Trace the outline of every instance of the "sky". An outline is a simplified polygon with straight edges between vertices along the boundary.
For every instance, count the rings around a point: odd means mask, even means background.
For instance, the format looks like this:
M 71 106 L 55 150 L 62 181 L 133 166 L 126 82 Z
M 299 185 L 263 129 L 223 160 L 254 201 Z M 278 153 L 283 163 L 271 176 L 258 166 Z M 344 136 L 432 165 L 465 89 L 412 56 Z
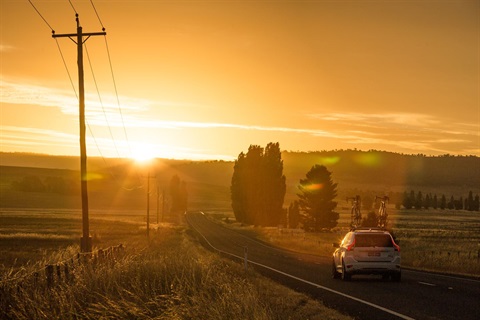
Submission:
M 251 145 L 265 146 L 270 142 L 279 142 L 281 150 L 303 152 L 340 149 L 379 150 L 409 154 L 442 155 L 480 155 L 480 1 L 391 0 L 361 1 L 224 1 L 87 0 L 0 0 L 0 147 L 2 152 L 29 152 L 59 155 L 79 155 L 79 127 L 77 45 L 67 37 L 52 38 L 52 28 L 56 35 L 77 33 L 76 12 L 84 32 L 101 32 L 104 27 L 107 35 L 84 38 L 83 53 L 85 85 L 88 156 L 119 157 L 151 157 L 198 160 L 234 160 Z

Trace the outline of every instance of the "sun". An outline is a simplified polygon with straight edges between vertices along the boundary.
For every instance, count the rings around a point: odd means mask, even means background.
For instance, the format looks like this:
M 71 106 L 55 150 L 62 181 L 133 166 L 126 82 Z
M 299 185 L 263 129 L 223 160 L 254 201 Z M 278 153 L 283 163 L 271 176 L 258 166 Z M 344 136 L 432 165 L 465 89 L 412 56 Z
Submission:
M 145 163 L 151 161 L 155 156 L 153 152 L 153 148 L 150 145 L 146 144 L 136 144 L 132 151 L 132 158 L 137 162 L 141 163 Z

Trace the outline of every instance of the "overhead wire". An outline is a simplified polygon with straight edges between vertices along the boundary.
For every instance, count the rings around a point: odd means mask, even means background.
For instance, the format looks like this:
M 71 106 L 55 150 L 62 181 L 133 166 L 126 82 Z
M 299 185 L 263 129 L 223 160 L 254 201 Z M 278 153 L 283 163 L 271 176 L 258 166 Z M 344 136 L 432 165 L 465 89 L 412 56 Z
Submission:
M 104 38 L 107 54 L 109 62 L 110 70 L 114 87 L 118 107 L 121 119 L 124 132 L 125 138 L 126 139 L 130 157 L 132 157 L 133 156 L 130 143 L 127 132 L 124 119 L 119 97 L 118 92 L 117 86 L 113 69 L 113 66 L 109 48 L 107 38 L 105 34 Z M 90 0 L 90 2 L 96 15 L 99 22 L 102 27 L 102 30 L 105 31 L 105 28 L 97 10 L 93 1 L 94 0 Z
M 51 26 L 39 11 L 32 2 L 31 0 L 28 0 L 31 5 L 37 13 L 47 25 L 49 27 L 53 34 L 54 33 L 55 33 L 54 29 Z
M 105 41 L 109 62 L 111 72 L 115 90 L 115 92 L 120 113 L 125 136 L 130 154 L 131 157 L 132 155 L 130 144 L 126 130 L 122 111 L 120 105 L 119 97 L 114 75 L 113 70 L 110 54 L 107 41 L 105 36 Z M 55 38 L 58 49 L 63 63 L 70 81 L 73 91 L 78 101 L 79 97 L 76 90 L 70 73 L 68 67 L 59 43 L 57 39 Z M 96 147 L 106 166 L 106 167 L 110 168 L 107 163 L 105 158 L 99 146 L 96 138 L 87 120 L 86 119 L 86 124 L 93 139 Z M 48 22 L 36 7 L 31 0 L 27 0 L 33 8 L 48 27 L 51 31 L 53 35 L 55 32 L 51 25 Z M 102 27 L 102 30 L 105 31 L 105 29 L 94 4 L 92 0 L 90 2 Z M 86 48 L 87 55 L 90 65 L 92 73 L 97 90 L 100 98 L 100 96 L 98 88 L 89 56 L 88 51 Z M 107 125 L 109 128 L 112 138 L 114 142 L 116 151 L 118 156 L 120 157 L 110 126 L 107 119 Z M 128 190 L 133 190 L 143 188 L 143 183 L 141 183 L 141 186 L 130 188 L 126 188 L 120 185 L 123 189 Z M 69 1 L 70 5 L 73 10 L 78 18 L 78 13 L 73 4 L 70 0 Z M 101 101 L 102 109 L 104 110 L 103 105 Z M 114 178 L 116 180 L 112 172 L 111 174 Z M 104 112 L 106 118 L 105 110 Z M 139 178 L 140 182 L 142 180 Z
M 102 27 L 102 30 L 105 31 L 104 25 L 103 24 L 100 18 L 95 6 L 93 2 L 93 0 L 90 0 L 90 4 L 91 3 L 97 17 Z
M 98 96 L 102 109 L 109 131 L 112 140 L 117 154 L 118 158 L 120 158 L 120 156 L 116 142 L 112 132 L 110 124 L 107 117 L 103 102 L 101 98 L 100 92 L 98 86 L 95 75 L 86 43 L 84 45 L 92 76 L 96 89 Z M 102 152 L 98 145 L 95 137 L 92 130 L 88 124 L 89 131 L 91 135 L 94 140 L 98 150 L 103 160 L 105 165 L 108 169 L 111 175 L 114 180 L 121 188 L 125 190 L 130 191 L 143 188 L 143 184 L 129 188 L 123 186 L 118 180 L 117 176 L 113 172 L 111 168 L 108 164 L 105 157 L 104 157 Z
M 106 36 L 104 38 L 108 57 L 114 87 L 119 111 L 121 118 L 122 124 L 124 131 L 125 138 L 127 142 L 128 150 L 129 148 L 129 153 L 131 157 L 133 156 L 129 139 L 127 133 L 123 115 L 120 102 L 116 83 L 114 74 L 113 69 L 110 53 Z
M 119 97 L 118 92 L 117 86 L 114 73 L 112 61 L 106 35 L 104 37 L 105 45 L 109 62 L 110 69 L 116 97 L 118 108 L 121 120 L 125 138 L 127 145 L 130 157 L 133 157 L 130 140 L 129 139 L 126 128 L 122 109 Z M 105 28 L 94 4 L 93 0 L 90 0 L 90 2 L 96 15 L 99 22 L 102 27 L 102 30 L 105 31 Z M 140 176 L 137 172 L 137 177 L 139 181 L 143 181 Z M 141 182 L 142 186 L 143 188 L 143 182 Z
M 78 13 L 73 4 L 71 0 L 68 0 L 72 8 L 76 15 L 78 15 Z
M 96 89 L 98 97 L 104 116 L 113 143 L 118 157 L 120 158 L 120 156 L 117 145 L 114 138 L 111 127 L 105 109 L 100 93 L 95 74 L 88 50 L 86 43 L 84 45 L 87 56 L 87 60 L 88 60 L 93 79 Z

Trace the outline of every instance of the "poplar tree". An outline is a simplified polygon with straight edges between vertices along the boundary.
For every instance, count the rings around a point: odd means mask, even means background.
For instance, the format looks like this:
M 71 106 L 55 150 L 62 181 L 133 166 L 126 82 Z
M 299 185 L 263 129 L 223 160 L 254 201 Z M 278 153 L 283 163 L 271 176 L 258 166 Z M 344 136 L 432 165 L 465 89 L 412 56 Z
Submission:
M 286 179 L 283 173 L 283 161 L 281 158 L 280 148 L 278 143 L 269 143 L 264 149 L 257 145 L 251 145 L 245 155 L 242 151 L 235 162 L 231 185 L 231 194 L 232 208 L 237 221 L 248 224 L 264 226 L 275 226 L 285 220 L 285 212 L 283 209 L 283 205 L 286 188 Z

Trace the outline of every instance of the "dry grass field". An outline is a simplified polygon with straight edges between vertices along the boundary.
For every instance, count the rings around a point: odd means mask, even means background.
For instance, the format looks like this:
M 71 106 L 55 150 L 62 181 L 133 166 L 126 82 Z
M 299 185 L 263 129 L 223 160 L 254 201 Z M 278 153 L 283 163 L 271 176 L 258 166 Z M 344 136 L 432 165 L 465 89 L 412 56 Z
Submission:
M 0 319 L 236 319 L 351 319 L 327 308 L 320 303 L 262 277 L 251 270 L 245 272 L 243 265 L 222 259 L 200 246 L 190 235 L 184 225 L 171 223 L 151 224 L 150 241 L 146 240 L 145 212 L 91 211 L 91 229 L 94 236 L 94 256 L 78 255 L 81 222 L 79 211 L 51 210 L 1 210 L 0 215 Z M 109 255 L 100 254 L 97 249 L 120 245 L 124 248 Z M 51 279 L 46 266 L 52 265 Z

